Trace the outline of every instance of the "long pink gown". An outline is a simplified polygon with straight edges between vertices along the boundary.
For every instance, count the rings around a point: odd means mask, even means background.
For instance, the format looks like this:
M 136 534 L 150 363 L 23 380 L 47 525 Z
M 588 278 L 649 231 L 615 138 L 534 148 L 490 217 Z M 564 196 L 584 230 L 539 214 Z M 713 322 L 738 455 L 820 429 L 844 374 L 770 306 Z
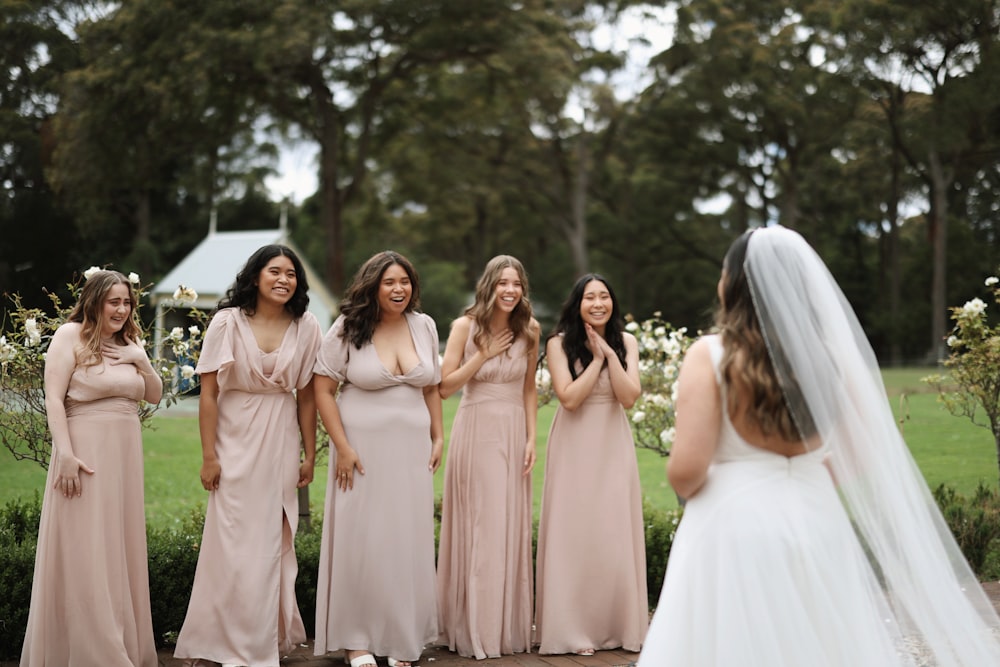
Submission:
M 29 614 L 20 667 L 104 667 L 157 667 L 150 608 L 144 504 L 144 478 L 141 430 L 136 407 L 144 394 L 144 381 L 132 364 L 110 365 L 103 363 L 89 367 L 77 366 L 72 373 L 65 402 L 70 439 L 75 455 L 95 471 L 93 475 L 82 474 L 82 496 L 67 498 L 52 488 L 59 452 L 53 451 L 44 493 Z
M 558 407 L 549 434 L 537 553 L 536 639 L 541 654 L 571 653 L 581 650 L 623 648 L 630 651 L 640 650 L 648 625 L 648 608 L 642 504 L 634 443 L 625 410 L 615 398 L 606 365 L 590 395 L 574 412 Z
M 260 352 L 246 316 L 238 307 L 219 310 L 208 326 L 196 372 L 218 372 L 219 395 L 216 451 L 222 468 L 219 488 L 209 494 L 203 535 L 192 593 L 174 657 L 247 665 L 278 665 L 279 658 L 307 639 L 294 593 L 297 566 L 293 542 L 298 520 L 297 488 L 301 445 L 294 390 L 308 385 L 322 333 L 316 318 L 308 311 L 289 325 L 279 348 L 269 353 Z
M 424 646 L 438 637 L 438 626 L 434 560 L 433 475 L 428 466 L 431 453 L 430 415 L 423 396 L 423 388 L 440 382 L 437 330 L 432 319 L 425 314 L 407 313 L 406 318 L 419 363 L 405 375 L 395 375 L 383 366 L 371 342 L 358 349 L 340 337 L 344 317 L 337 319 L 323 340 L 315 371 L 342 383 L 337 401 L 347 438 L 366 472 L 354 475 L 353 489 L 345 491 L 336 488 L 334 461 L 330 463 L 318 575 L 315 655 L 343 649 L 363 650 L 405 661 L 418 661 Z
M 446 467 L 438 567 L 438 591 L 443 642 L 461 655 L 480 659 L 531 650 L 532 603 L 532 477 L 522 474 L 527 434 L 523 390 L 527 366 L 528 340 L 522 335 L 509 350 L 486 361 L 464 388 L 452 429 Z M 476 353 L 473 323 L 464 350 L 464 361 Z

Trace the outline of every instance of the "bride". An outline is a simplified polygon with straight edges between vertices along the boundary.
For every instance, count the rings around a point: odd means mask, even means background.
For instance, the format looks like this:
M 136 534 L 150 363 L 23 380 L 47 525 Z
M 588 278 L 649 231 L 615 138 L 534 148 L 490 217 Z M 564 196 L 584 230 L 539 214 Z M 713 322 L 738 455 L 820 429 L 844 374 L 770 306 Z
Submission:
M 715 334 L 700 338 L 688 352 L 679 378 L 676 435 L 667 474 L 678 495 L 689 498 L 672 549 L 660 601 L 639 660 L 639 667 L 666 665 L 782 667 L 928 665 L 976 667 L 1000 664 L 1000 620 L 958 549 L 900 435 L 888 406 L 875 357 L 853 312 L 825 265 L 798 233 L 779 226 L 748 231 L 733 243 L 723 263 Z

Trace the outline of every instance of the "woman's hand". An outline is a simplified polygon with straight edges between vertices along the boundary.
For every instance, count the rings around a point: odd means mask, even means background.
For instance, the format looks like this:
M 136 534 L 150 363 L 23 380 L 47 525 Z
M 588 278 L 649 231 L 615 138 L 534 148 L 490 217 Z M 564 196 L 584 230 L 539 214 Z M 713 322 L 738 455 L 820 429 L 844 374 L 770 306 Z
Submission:
M 534 439 L 530 439 L 526 444 L 524 462 L 523 475 L 526 476 L 530 474 L 536 462 L 536 455 Z
M 595 361 L 604 362 L 606 355 L 606 350 L 610 350 L 610 346 L 606 342 L 589 323 L 583 323 L 587 337 L 588 346 L 592 354 Z
M 129 341 L 127 345 L 122 346 L 111 342 L 102 342 L 101 347 L 101 353 L 109 365 L 128 364 L 139 366 L 149 360 L 144 349 L 139 344 L 134 341 Z
M 299 476 L 299 480 L 297 484 L 297 488 L 303 488 L 309 485 L 313 481 L 314 475 L 314 462 L 306 460 L 300 463 Z
M 433 474 L 440 467 L 443 454 L 443 441 L 436 441 L 432 443 L 432 451 L 428 466 L 428 468 Z
M 488 359 L 496 356 L 504 352 L 511 347 L 514 339 L 514 332 L 508 328 L 495 335 L 491 335 L 485 348 L 480 348 L 480 352 Z
M 72 455 L 59 455 L 56 465 L 56 477 L 52 487 L 68 498 L 82 496 L 82 482 L 80 478 L 80 471 L 90 475 L 94 474 L 94 470 L 88 467 L 83 461 Z
M 203 463 L 200 474 L 201 483 L 204 489 L 211 492 L 217 490 L 219 487 L 221 475 L 221 464 L 218 459 L 203 459 Z
M 362 475 L 366 473 L 355 451 L 349 447 L 345 447 L 342 451 L 338 448 L 336 459 L 336 466 L 335 470 L 336 480 L 336 486 L 345 491 L 352 490 L 355 470 Z

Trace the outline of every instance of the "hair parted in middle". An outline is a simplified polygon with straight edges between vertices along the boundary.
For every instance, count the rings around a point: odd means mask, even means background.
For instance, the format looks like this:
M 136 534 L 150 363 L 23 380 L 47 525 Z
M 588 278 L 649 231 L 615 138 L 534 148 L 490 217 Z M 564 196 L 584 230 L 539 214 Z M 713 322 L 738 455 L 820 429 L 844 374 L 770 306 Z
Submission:
M 284 245 L 273 244 L 263 246 L 252 254 L 237 275 L 235 281 L 218 304 L 216 310 L 232 307 L 240 308 L 246 315 L 254 315 L 257 303 L 259 275 L 272 259 L 278 256 L 285 256 L 292 262 L 296 275 L 296 289 L 284 307 L 297 319 L 302 316 L 308 307 L 309 299 L 308 292 L 309 288 L 304 266 L 294 251 Z
M 511 255 L 498 255 L 488 262 L 477 283 L 474 303 L 465 310 L 465 315 L 473 318 L 477 326 L 477 330 L 473 338 L 475 345 L 480 348 L 485 345 L 489 336 L 489 325 L 496 306 L 496 288 L 505 269 L 510 268 L 515 269 L 522 288 L 522 294 L 519 302 L 511 312 L 509 326 L 514 335 L 515 341 L 518 336 L 529 334 L 533 314 L 529 294 L 529 286 L 527 274 L 521 262 Z
M 141 330 L 136 313 L 138 302 L 137 290 L 124 274 L 113 270 L 101 270 L 92 274 L 83 285 L 76 303 L 67 317 L 67 321 L 81 323 L 80 337 L 83 348 L 76 350 L 77 362 L 88 367 L 102 362 L 102 356 L 100 351 L 105 302 L 110 291 L 116 285 L 125 285 L 128 291 L 131 304 L 129 314 L 123 326 L 113 337 L 119 345 L 125 345 L 130 342 L 139 342 L 141 338 Z
M 815 429 L 812 423 L 797 425 L 788 407 L 786 391 L 796 394 L 799 390 L 793 377 L 784 388 L 777 377 L 770 354 L 782 354 L 777 340 L 769 347 L 763 335 L 745 270 L 746 255 L 754 230 L 746 231 L 732 243 L 724 258 L 721 297 L 715 318 L 715 327 L 722 339 L 724 352 L 720 364 L 720 373 L 727 387 L 739 386 L 743 391 L 727 391 L 727 410 L 731 416 L 745 410 L 765 435 L 777 435 L 788 441 L 797 441 L 811 436 Z M 740 396 L 746 396 L 747 405 L 743 406 Z M 808 431 L 802 434 L 799 425 Z
M 620 310 L 619 302 L 611 285 L 601 274 L 589 273 L 577 280 L 563 306 L 556 326 L 546 339 L 563 334 L 562 345 L 567 357 L 570 372 L 573 379 L 577 378 L 576 361 L 585 367 L 593 360 L 593 355 L 586 345 L 587 337 L 580 311 L 587 284 L 593 281 L 601 282 L 608 291 L 612 301 L 612 313 L 605 327 L 604 337 L 621 362 L 623 368 L 627 368 L 626 353 L 623 334 L 624 330 L 624 320 Z
M 400 253 L 390 250 L 386 250 L 373 255 L 357 271 L 347 288 L 339 309 L 344 318 L 343 326 L 340 336 L 359 349 L 365 344 L 371 341 L 380 318 L 378 295 L 380 284 L 384 273 L 391 265 L 399 265 L 406 273 L 411 283 L 411 296 L 404 312 L 409 313 L 419 309 L 419 277 L 411 262 Z

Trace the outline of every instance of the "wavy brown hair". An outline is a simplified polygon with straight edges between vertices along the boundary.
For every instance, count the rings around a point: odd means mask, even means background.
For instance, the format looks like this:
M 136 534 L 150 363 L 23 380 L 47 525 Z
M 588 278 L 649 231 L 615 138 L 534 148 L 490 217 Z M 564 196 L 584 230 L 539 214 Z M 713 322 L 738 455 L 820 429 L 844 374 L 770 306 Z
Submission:
M 765 435 L 777 435 L 787 441 L 799 441 L 812 433 L 802 433 L 788 407 L 785 390 L 797 391 L 797 387 L 783 387 L 772 364 L 771 353 L 781 351 L 769 349 L 763 336 L 744 267 L 747 250 L 753 231 L 749 230 L 734 241 L 724 259 L 720 305 L 715 316 L 715 325 L 722 338 L 724 351 L 720 365 L 720 371 L 727 390 L 727 410 L 731 416 L 744 410 Z M 734 385 L 744 388 L 746 392 L 731 391 Z M 749 397 L 749 404 L 744 406 L 742 396 Z
M 343 328 L 340 334 L 343 339 L 349 341 L 358 349 L 372 340 L 375 329 L 380 319 L 380 311 L 378 303 L 378 292 L 382 277 L 386 270 L 393 265 L 400 265 L 408 275 L 411 285 L 411 297 L 404 312 L 408 313 L 419 309 L 419 278 L 411 262 L 404 256 L 394 251 L 389 250 L 378 253 L 370 258 L 358 269 L 347 289 L 340 305 L 340 311 L 344 318 Z
M 109 270 L 101 270 L 91 275 L 84 284 L 75 305 L 67 317 L 67 321 L 81 323 L 80 333 L 81 345 L 76 351 L 77 362 L 85 366 L 99 365 L 103 358 L 100 351 L 103 320 L 104 315 L 103 308 L 109 292 L 115 285 L 122 284 L 127 287 L 131 304 L 129 314 L 121 330 L 115 333 L 113 337 L 119 345 L 126 345 L 130 341 L 138 342 L 141 337 L 141 329 L 136 318 L 136 307 L 138 303 L 138 296 L 135 288 L 125 275 L 117 271 Z
M 529 296 L 529 287 L 527 275 L 521 262 L 511 255 L 498 255 L 489 261 L 477 283 L 474 303 L 465 310 L 465 315 L 473 318 L 477 326 L 477 330 L 473 340 L 477 347 L 484 347 L 490 336 L 489 327 L 496 305 L 496 287 L 505 268 L 513 268 L 516 272 L 522 288 L 522 294 L 520 300 L 511 313 L 509 324 L 516 340 L 518 336 L 529 334 L 533 314 Z

